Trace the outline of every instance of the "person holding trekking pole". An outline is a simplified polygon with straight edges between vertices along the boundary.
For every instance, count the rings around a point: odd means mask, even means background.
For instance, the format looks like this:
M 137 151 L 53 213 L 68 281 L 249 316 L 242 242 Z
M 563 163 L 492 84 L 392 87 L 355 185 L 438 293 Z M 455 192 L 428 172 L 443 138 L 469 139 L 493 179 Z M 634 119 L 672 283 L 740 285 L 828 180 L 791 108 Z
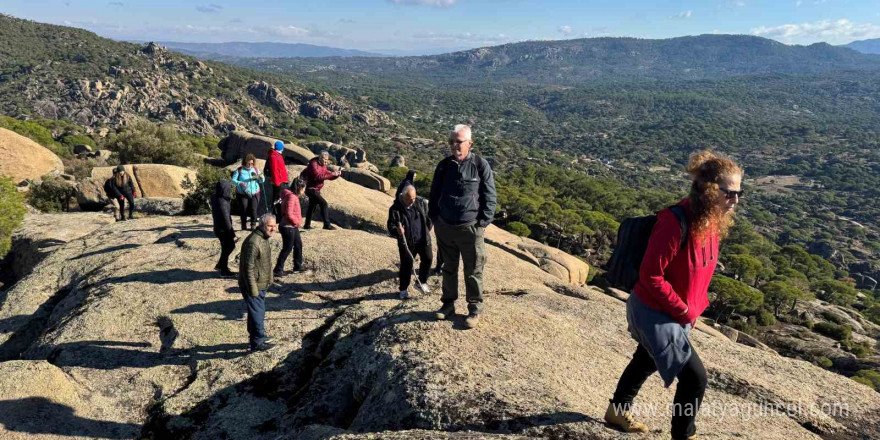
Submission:
M 708 305 L 708 288 L 717 264 L 720 240 L 725 237 L 732 222 L 734 210 L 743 194 L 741 186 L 743 170 L 729 158 L 704 151 L 691 155 L 687 169 L 692 179 L 690 194 L 676 205 L 659 212 L 650 234 L 626 308 L 629 331 L 638 344 L 632 359 L 622 374 L 604 417 L 609 424 L 627 432 L 647 432 L 650 428 L 634 419 L 631 410 L 634 399 L 648 377 L 657 371 L 668 388 L 677 377 L 678 381 L 672 407 L 671 435 L 673 440 L 696 439 L 695 420 L 707 386 L 707 372 L 689 339 L 689 334 L 697 320 Z M 610 263 L 618 258 L 617 247 L 609 265 L 609 273 L 619 266 Z M 634 233 L 618 237 L 618 242 L 633 240 Z M 620 260 L 632 259 L 632 255 L 621 252 Z M 639 221 L 645 218 L 623 220 L 621 230 L 627 222 Z
M 414 186 L 406 185 L 400 192 L 390 209 L 387 227 L 390 235 L 398 239 L 398 245 L 401 263 L 399 273 L 400 285 L 399 298 L 404 299 L 409 298 L 408 289 L 412 279 L 415 256 L 419 256 L 420 262 L 416 289 L 423 294 L 430 294 L 427 282 L 432 262 L 431 230 L 433 226 L 428 214 L 428 201 L 422 197 L 418 197 Z
M 257 220 L 258 204 L 263 192 L 262 189 L 265 178 L 256 167 L 256 160 L 254 154 L 247 154 L 243 159 L 240 167 L 232 175 L 231 180 L 236 189 L 237 197 L 241 205 L 241 212 L 240 217 L 242 230 L 247 230 L 247 222 L 249 216 L 250 218 L 250 230 L 254 230 Z

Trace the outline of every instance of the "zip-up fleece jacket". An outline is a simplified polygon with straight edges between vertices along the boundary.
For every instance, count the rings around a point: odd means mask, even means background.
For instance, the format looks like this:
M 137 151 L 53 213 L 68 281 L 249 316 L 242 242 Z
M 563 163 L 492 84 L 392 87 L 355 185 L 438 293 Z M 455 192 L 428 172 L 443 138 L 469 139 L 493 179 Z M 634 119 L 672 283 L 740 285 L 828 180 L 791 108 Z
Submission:
M 681 246 L 681 226 L 675 215 L 668 208 L 659 212 L 640 267 L 639 279 L 634 287 L 634 292 L 642 302 L 653 309 L 666 313 L 681 324 L 694 323 L 708 306 L 708 288 L 717 264 L 719 249 L 719 238 L 717 233 L 710 233 L 703 239 L 699 239 L 690 233 L 685 246 Z M 687 198 L 678 203 L 687 212 L 689 225 L 691 221 L 690 202 Z
M 448 225 L 456 225 L 474 224 L 478 227 L 485 228 L 493 221 L 497 199 L 493 172 L 487 161 L 474 153 L 470 153 L 467 157 L 459 163 L 452 155 L 441 161 L 436 168 L 433 179 L 429 199 L 429 215 L 436 224 L 438 218 Z
M 267 160 L 264 167 L 264 174 L 270 177 L 270 181 L 274 187 L 280 186 L 284 183 L 287 183 L 289 179 L 287 169 L 286 169 L 283 157 L 276 149 L 270 149 Z
M 298 228 L 302 226 L 303 221 L 302 217 L 300 201 L 298 196 L 288 189 L 285 189 L 281 195 L 282 204 L 281 209 L 282 216 L 280 220 L 280 227 L 294 227 Z

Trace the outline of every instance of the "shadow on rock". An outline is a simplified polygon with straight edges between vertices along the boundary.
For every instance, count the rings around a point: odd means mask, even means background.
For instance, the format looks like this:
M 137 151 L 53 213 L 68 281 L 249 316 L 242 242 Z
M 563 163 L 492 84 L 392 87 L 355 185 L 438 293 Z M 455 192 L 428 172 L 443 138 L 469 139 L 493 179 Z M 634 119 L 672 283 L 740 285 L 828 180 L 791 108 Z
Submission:
M 92 438 L 125 439 L 135 438 L 140 429 L 138 425 L 88 419 L 76 416 L 71 407 L 53 402 L 45 398 L 37 397 L 31 397 L 22 399 L 10 400 L 0 400 L 0 422 L 7 431 L 20 432 L 32 434 L 46 434 Z
M 123 244 L 85 253 L 75 257 L 69 259 L 72 260 L 77 260 L 112 252 L 124 250 L 137 248 L 141 246 L 140 244 L 130 243 L 126 243 L 128 244 Z
M 170 349 L 166 347 L 161 353 L 139 350 L 137 348 L 148 348 L 152 345 L 147 343 L 121 342 L 117 341 L 84 341 L 60 344 L 54 347 L 46 360 L 59 367 L 80 367 L 107 370 L 126 367 L 131 368 L 151 368 L 163 365 L 189 365 L 196 361 L 216 359 L 233 359 L 247 354 L 248 344 L 222 344 L 211 346 L 199 346 L 183 349 Z

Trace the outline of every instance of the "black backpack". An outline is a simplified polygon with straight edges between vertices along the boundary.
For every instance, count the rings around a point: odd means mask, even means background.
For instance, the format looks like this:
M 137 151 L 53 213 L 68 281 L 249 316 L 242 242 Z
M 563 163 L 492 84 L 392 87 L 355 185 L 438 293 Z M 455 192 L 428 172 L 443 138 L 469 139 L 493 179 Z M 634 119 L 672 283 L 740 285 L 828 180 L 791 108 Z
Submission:
M 606 280 L 611 286 L 623 289 L 628 292 L 632 290 L 638 280 L 640 267 L 654 226 L 657 220 L 657 215 L 627 218 L 619 226 L 616 244 L 612 255 L 605 266 L 606 272 L 604 276 Z M 681 226 L 682 232 L 680 247 L 684 247 L 687 242 L 688 231 L 687 216 L 683 207 L 676 205 L 669 208 L 679 221 Z

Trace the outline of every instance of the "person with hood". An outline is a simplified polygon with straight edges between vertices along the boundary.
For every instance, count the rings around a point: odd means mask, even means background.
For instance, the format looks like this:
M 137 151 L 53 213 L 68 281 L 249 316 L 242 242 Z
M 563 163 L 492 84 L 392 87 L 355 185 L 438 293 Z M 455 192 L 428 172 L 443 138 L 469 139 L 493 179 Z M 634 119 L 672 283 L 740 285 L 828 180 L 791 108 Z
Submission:
M 268 156 L 264 168 L 264 174 L 268 179 L 269 185 L 266 186 L 264 197 L 268 212 L 280 217 L 280 205 L 275 205 L 281 195 L 281 185 L 286 184 L 289 180 L 288 174 L 282 154 L 284 147 L 284 143 L 280 140 L 275 142 L 274 148 L 268 150 Z
M 280 277 L 284 275 L 284 265 L 292 250 L 294 254 L 294 260 L 293 273 L 303 273 L 303 248 L 299 229 L 303 222 L 300 201 L 305 192 L 305 182 L 297 177 L 291 184 L 290 188 L 284 187 L 281 196 L 281 211 L 280 230 L 283 244 L 273 272 L 275 277 Z
M 249 335 L 250 349 L 254 351 L 264 351 L 272 348 L 271 338 L 267 336 L 264 324 L 266 291 L 273 282 L 271 246 L 268 241 L 278 228 L 276 218 L 271 214 L 265 214 L 260 217 L 258 226 L 244 241 L 241 248 L 239 265 L 238 284 L 246 304 L 247 316 L 247 330 Z
M 420 264 L 416 289 L 426 295 L 430 293 L 427 283 L 432 261 L 431 230 L 433 226 L 428 214 L 428 201 L 422 197 L 418 197 L 414 186 L 408 185 L 402 189 L 389 210 L 387 226 L 390 235 L 398 239 L 398 245 L 401 264 L 399 274 L 400 287 L 399 296 L 401 300 L 409 298 L 408 290 L 412 278 L 415 255 L 420 257 Z
M 104 188 L 106 195 L 112 202 L 114 206 L 114 218 L 118 221 L 125 221 L 125 201 L 127 200 L 129 204 L 129 219 L 133 219 L 134 199 L 137 195 L 132 179 L 127 173 L 123 165 L 118 165 L 113 172 L 113 176 L 105 181 Z
M 241 230 L 247 230 L 247 220 L 250 216 L 250 230 L 254 229 L 257 219 L 258 208 L 261 196 L 261 189 L 265 180 L 264 177 L 255 166 L 256 160 L 254 154 L 247 154 L 243 160 L 241 165 L 232 175 L 232 182 L 235 186 L 238 200 L 241 200 Z
M 670 207 L 659 211 L 640 266 L 638 279 L 627 301 L 626 312 L 629 331 L 638 344 L 632 359 L 622 373 L 604 418 L 606 422 L 626 432 L 646 432 L 650 429 L 644 424 L 634 420 L 630 410 L 640 389 L 648 377 L 658 372 L 666 388 L 678 379 L 672 407 L 671 436 L 673 440 L 696 439 L 695 421 L 707 386 L 707 371 L 688 337 L 697 320 L 709 304 L 708 289 L 718 263 L 720 239 L 724 238 L 733 222 L 734 211 L 742 196 L 742 169 L 729 158 L 704 151 L 692 155 L 686 168 L 692 179 L 690 194 L 676 205 L 686 215 L 682 222 Z
M 213 225 L 213 229 L 216 236 L 220 241 L 221 247 L 221 254 L 219 260 L 214 269 L 219 271 L 221 276 L 225 278 L 234 277 L 235 275 L 228 267 L 228 259 L 235 247 L 235 239 L 236 237 L 230 211 L 230 204 L 232 196 L 232 183 L 228 180 L 224 179 L 217 182 L 215 186 L 215 192 L 210 199 L 210 205 L 212 213 Z
M 330 154 L 327 150 L 321 152 L 318 156 L 310 160 L 307 168 L 303 171 L 302 176 L 306 183 L 306 195 L 308 196 L 309 204 L 307 211 L 304 229 L 311 229 L 311 222 L 313 214 L 316 208 L 320 208 L 322 219 L 324 224 L 323 228 L 330 230 L 335 229 L 330 222 L 327 202 L 320 193 L 325 181 L 330 180 L 335 180 L 343 174 L 339 171 L 330 171 L 327 167 L 330 160 Z

